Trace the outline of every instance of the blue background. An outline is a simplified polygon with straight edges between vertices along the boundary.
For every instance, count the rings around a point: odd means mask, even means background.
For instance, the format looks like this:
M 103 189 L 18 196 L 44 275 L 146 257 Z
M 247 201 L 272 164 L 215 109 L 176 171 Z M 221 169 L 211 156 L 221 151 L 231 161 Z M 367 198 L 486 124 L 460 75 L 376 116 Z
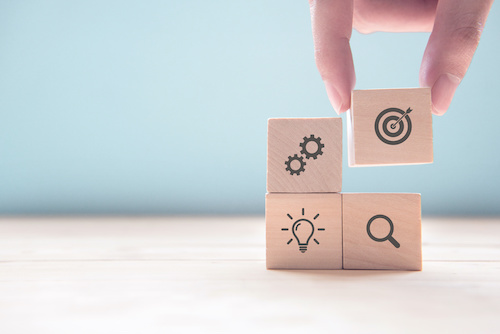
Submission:
M 0 5 L 0 214 L 118 214 L 263 213 L 266 170 L 266 123 L 268 117 L 309 117 L 334 116 L 314 62 L 308 3 L 304 1 L 247 1 L 2 1 Z M 343 192 L 421 192 L 424 214 L 500 214 L 499 177 L 500 110 L 498 105 L 500 34 L 500 9 L 497 2 L 492 9 L 480 45 L 467 75 L 457 92 L 449 112 L 443 117 L 434 117 L 434 165 L 362 168 L 349 168 L 344 154 Z M 419 67 L 428 36 L 423 33 L 362 35 L 354 31 L 352 41 L 358 89 L 377 88 L 417 87 Z

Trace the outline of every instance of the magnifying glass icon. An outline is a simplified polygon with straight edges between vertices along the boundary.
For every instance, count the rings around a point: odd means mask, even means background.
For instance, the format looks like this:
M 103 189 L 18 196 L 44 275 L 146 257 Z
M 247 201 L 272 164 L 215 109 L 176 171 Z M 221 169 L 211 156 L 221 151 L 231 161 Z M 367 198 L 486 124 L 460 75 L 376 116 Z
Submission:
M 375 215 L 368 221 L 367 226 L 367 232 L 369 237 L 373 240 L 377 242 L 383 242 L 387 240 L 391 242 L 394 246 L 395 248 L 399 248 L 400 244 L 394 239 L 392 235 L 394 231 L 394 227 L 393 223 L 390 218 L 384 215 Z M 372 222 L 379 218 L 385 220 L 389 223 L 390 229 L 389 233 L 385 237 L 381 238 L 377 238 L 372 234 L 370 229 Z

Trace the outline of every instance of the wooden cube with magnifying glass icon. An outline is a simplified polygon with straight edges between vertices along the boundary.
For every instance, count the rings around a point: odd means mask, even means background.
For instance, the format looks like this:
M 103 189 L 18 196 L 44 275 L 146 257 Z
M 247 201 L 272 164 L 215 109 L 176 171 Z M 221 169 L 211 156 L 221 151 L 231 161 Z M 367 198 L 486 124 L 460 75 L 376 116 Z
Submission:
M 302 193 L 268 193 L 266 197 L 266 264 L 268 269 L 342 269 L 342 203 L 341 194 L 335 193 L 308 194 Z
M 343 227 L 343 269 L 422 270 L 421 212 L 421 199 L 420 194 L 399 193 L 342 193 Z
M 431 99 L 431 88 L 412 88 L 410 89 L 392 89 L 358 90 L 353 91 L 352 96 L 351 109 L 347 113 L 348 161 L 350 167 L 385 165 L 420 164 L 433 163 L 433 145 Z

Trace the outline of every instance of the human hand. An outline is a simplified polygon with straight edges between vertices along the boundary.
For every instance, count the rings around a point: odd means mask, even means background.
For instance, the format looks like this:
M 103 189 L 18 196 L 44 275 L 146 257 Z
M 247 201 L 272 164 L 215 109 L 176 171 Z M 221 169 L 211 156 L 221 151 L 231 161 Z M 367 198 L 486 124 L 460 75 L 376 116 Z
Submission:
M 431 32 L 423 58 L 420 71 L 420 86 L 431 87 L 432 105 L 432 112 L 437 115 L 442 115 L 447 111 L 456 89 L 466 73 L 476 49 L 493 0 L 342 0 L 309 0 L 311 12 L 316 63 L 325 85 L 329 99 L 336 112 L 340 114 L 350 108 L 351 93 L 355 84 L 355 74 L 349 41 L 353 27 L 361 33 L 369 33 L 377 31 L 392 32 Z

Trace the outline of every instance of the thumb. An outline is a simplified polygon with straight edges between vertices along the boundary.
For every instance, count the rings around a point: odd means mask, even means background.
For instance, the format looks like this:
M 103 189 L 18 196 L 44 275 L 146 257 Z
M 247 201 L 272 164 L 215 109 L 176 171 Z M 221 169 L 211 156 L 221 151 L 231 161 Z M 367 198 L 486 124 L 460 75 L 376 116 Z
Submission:
M 493 0 L 440 0 L 437 7 L 435 23 L 424 54 L 420 72 L 420 82 L 422 87 L 431 87 L 433 113 L 437 115 L 443 115 L 447 110 L 458 86 L 465 75 L 476 49 Z

